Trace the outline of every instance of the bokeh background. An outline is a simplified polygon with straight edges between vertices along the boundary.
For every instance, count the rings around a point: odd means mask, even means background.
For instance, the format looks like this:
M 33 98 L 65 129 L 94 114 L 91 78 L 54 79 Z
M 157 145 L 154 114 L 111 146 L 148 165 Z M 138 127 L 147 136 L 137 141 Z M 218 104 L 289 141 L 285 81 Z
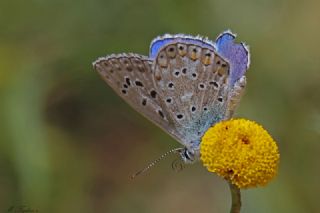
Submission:
M 179 144 L 124 103 L 99 77 L 93 70 L 91 64 L 97 57 L 112 53 L 133 52 L 147 55 L 150 42 L 155 36 L 167 33 L 203 34 L 214 40 L 218 34 L 227 29 L 231 29 L 238 34 L 238 41 L 244 41 L 250 46 L 252 63 L 247 75 L 248 82 L 247 91 L 235 116 L 255 120 L 264 125 L 278 142 L 281 153 L 281 162 L 278 176 L 266 187 L 243 191 L 243 212 L 252 213 L 288 212 L 295 213 L 308 212 L 320 212 L 319 202 L 320 184 L 320 97 L 319 93 L 320 75 L 320 2 L 316 0 L 276 0 L 266 1 L 246 0 L 242 1 L 220 0 L 209 1 L 173 0 L 152 1 L 144 0 L 54 0 L 0 1 L 0 202 L 0 213 L 22 205 L 40 212 L 154 212 L 229 212 L 230 198 L 227 184 L 221 178 L 209 173 L 199 164 L 189 166 L 180 172 L 172 171 L 171 164 L 176 157 L 169 157 L 145 175 L 130 182 L 129 176 L 163 153 Z

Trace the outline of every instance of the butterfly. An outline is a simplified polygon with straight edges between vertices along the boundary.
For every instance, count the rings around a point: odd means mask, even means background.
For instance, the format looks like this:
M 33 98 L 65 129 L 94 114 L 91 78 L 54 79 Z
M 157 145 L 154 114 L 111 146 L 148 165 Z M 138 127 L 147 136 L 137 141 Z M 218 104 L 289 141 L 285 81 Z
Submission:
M 180 34 L 175 35 L 165 34 L 154 39 L 151 43 L 149 56 L 131 53 L 115 54 L 99 58 L 92 64 L 94 68 L 108 85 L 132 107 L 161 128 L 184 146 L 171 151 L 178 151 L 184 163 L 195 163 L 200 157 L 199 149 L 201 138 L 208 129 L 217 122 L 231 118 L 246 86 L 246 79 L 245 74 L 250 64 L 250 55 L 248 47 L 243 43 L 235 43 L 236 35 L 229 31 L 225 31 L 217 37 L 215 42 L 203 37 Z

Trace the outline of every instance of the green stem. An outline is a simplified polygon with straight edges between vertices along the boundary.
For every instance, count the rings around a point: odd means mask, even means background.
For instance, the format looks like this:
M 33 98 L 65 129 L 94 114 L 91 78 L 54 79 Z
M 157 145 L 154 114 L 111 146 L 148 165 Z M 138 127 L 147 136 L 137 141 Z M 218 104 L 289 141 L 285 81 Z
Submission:
M 236 186 L 229 182 L 229 185 L 232 199 L 232 203 L 230 213 L 240 213 L 241 203 L 241 198 L 240 189 Z

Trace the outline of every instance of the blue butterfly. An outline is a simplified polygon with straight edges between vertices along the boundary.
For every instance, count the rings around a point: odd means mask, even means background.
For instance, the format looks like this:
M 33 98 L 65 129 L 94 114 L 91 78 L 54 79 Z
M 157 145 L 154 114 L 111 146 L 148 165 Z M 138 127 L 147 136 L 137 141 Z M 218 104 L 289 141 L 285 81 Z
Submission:
M 243 43 L 235 43 L 236 35 L 229 30 L 219 35 L 215 42 L 199 36 L 192 36 L 180 34 L 174 35 L 167 34 L 156 38 L 151 42 L 149 57 L 132 53 L 126 54 L 114 54 L 100 58 L 93 63 L 94 68 L 114 91 L 135 109 L 160 127 L 184 146 L 170 151 L 160 158 L 171 152 L 178 152 L 185 163 L 191 163 L 200 159 L 199 149 L 201 138 L 209 127 L 220 121 L 231 118 L 244 90 L 246 83 L 245 73 L 249 67 L 250 61 L 249 48 Z

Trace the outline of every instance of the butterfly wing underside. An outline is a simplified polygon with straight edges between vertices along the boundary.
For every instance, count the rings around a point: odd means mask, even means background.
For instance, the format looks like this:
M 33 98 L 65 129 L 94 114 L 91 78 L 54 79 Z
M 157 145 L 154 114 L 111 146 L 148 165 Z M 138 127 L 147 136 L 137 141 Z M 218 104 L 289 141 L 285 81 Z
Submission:
M 93 63 L 94 68 L 100 75 L 105 82 L 121 97 L 132 107 L 153 122 L 163 129 L 172 136 L 178 140 L 181 136 L 176 132 L 174 127 L 168 118 L 168 113 L 162 102 L 161 98 L 154 86 L 152 70 L 152 60 L 150 60 L 145 56 L 134 54 L 119 54 L 117 55 L 111 55 L 106 57 L 100 58 Z
M 227 108 L 230 89 L 229 80 L 229 64 L 214 51 L 213 47 L 204 46 L 191 41 L 177 41 L 174 40 L 160 47 L 154 62 L 153 71 L 154 69 L 154 82 L 156 89 L 165 102 L 169 116 L 177 130 L 182 136 L 181 143 L 188 147 L 198 146 L 199 140 L 206 130 L 213 124 L 223 119 Z

